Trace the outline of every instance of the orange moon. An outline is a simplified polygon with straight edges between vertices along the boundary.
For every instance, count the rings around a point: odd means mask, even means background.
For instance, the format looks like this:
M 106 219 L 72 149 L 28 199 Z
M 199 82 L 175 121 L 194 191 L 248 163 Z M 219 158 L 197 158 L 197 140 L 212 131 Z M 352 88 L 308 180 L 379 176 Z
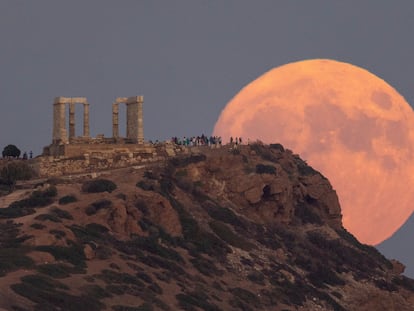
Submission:
M 316 59 L 296 62 L 272 69 L 243 88 L 225 107 L 215 125 L 213 135 L 221 136 L 224 142 L 232 136 L 252 141 L 258 139 L 266 143 L 274 143 L 278 142 L 297 153 L 330 180 L 338 195 L 342 210 L 344 226 L 362 242 L 368 244 L 377 245 L 397 231 L 412 213 L 414 204 L 414 192 L 412 188 L 414 176 L 414 114 L 412 109 L 402 96 L 392 87 L 383 80 L 366 70 L 350 64 L 326 59 Z

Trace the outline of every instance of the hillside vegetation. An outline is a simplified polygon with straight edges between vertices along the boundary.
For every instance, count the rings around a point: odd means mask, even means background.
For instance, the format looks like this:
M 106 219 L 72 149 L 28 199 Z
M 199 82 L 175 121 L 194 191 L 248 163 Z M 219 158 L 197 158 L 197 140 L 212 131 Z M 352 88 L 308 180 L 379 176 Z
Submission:
M 84 177 L 67 177 L 51 180 L 29 191 L 26 197 L 0 210 L 0 308 L 19 311 L 38 310 L 92 311 L 97 310 L 129 311 L 152 310 L 414 310 L 414 281 L 401 275 L 401 265 L 382 256 L 375 248 L 361 244 L 343 228 L 338 199 L 328 180 L 299 157 L 279 144 L 269 145 L 254 144 L 233 149 L 230 145 L 215 149 L 195 148 L 183 156 L 171 158 L 164 162 L 141 168 L 127 168 L 101 174 L 95 179 Z

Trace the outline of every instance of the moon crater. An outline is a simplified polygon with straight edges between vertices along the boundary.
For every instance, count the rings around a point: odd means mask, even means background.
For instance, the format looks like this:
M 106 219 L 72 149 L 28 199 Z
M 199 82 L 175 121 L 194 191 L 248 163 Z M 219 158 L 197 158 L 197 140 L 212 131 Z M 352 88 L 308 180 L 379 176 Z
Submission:
M 388 94 L 381 91 L 374 91 L 372 94 L 371 98 L 373 102 L 379 106 L 380 108 L 388 110 L 389 109 L 392 107 L 392 102 L 391 98 Z

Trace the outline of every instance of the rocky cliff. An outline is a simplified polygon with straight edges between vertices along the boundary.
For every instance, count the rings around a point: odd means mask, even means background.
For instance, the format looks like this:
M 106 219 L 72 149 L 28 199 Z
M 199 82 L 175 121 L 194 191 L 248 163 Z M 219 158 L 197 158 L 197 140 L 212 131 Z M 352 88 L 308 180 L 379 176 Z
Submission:
M 0 308 L 7 310 L 106 310 L 123 311 L 146 310 L 414 310 L 414 281 L 401 275 L 404 267 L 397 262 L 388 260 L 372 247 L 361 244 L 342 227 L 340 206 L 335 192 L 327 179 L 290 151 L 277 144 L 268 146 L 254 144 L 249 146 L 225 146 L 215 149 L 206 147 L 194 148 L 187 154 L 143 167 L 128 168 L 104 172 L 96 179 L 75 176 L 56 178 L 27 191 L 25 197 L 0 210 L 0 276 Z

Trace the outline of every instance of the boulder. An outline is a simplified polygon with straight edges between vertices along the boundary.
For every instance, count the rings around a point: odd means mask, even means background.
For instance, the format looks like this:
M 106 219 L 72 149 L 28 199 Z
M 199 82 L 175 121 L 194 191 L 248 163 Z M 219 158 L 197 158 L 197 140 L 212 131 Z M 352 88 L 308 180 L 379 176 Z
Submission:
M 42 264 L 53 263 L 55 260 L 54 256 L 51 254 L 47 252 L 35 251 L 33 251 L 27 254 L 27 256 L 31 258 L 35 263 L 36 264 Z
M 261 200 L 263 193 L 263 187 L 254 187 L 244 192 L 244 196 L 247 201 L 251 204 L 259 203 Z
M 91 260 L 95 258 L 95 252 L 89 244 L 86 244 L 84 247 L 83 251 L 86 259 L 89 260 Z

